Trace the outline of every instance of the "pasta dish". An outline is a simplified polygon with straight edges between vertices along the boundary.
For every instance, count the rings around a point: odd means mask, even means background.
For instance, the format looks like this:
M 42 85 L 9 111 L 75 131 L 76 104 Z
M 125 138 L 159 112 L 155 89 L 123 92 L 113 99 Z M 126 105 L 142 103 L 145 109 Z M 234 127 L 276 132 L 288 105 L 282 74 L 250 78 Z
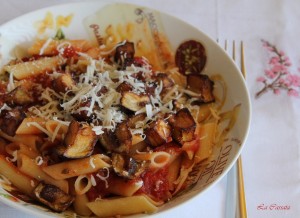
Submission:
M 108 49 L 103 46 L 94 46 L 86 40 L 49 39 L 37 40 L 28 50 L 28 56 L 12 60 L 3 67 L 1 75 L 0 90 L 0 173 L 2 178 L 9 181 L 23 194 L 57 212 L 61 212 L 73 208 L 77 214 L 86 216 L 95 215 L 103 217 L 141 213 L 155 213 L 158 208 L 189 187 L 189 175 L 193 168 L 209 159 L 219 134 L 218 127 L 222 119 L 217 97 L 213 95 L 214 81 L 202 72 L 206 59 L 204 47 L 199 42 L 192 40 L 183 42 L 176 51 L 175 66 L 169 66 L 163 71 L 154 67 L 146 57 L 140 57 L 135 54 L 135 43 L 125 40 Z

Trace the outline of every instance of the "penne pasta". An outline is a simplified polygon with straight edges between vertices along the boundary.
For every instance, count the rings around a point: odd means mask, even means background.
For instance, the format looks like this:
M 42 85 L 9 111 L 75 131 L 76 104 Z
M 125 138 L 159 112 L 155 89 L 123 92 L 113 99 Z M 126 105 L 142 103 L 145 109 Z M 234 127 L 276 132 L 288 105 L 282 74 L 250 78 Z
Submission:
M 127 196 L 125 197 L 131 196 L 137 192 L 143 185 L 143 181 L 141 180 L 137 180 L 129 181 L 122 179 L 115 179 L 110 185 L 109 183 L 107 190 L 112 193 L 121 196 Z
M 27 194 L 29 196 L 33 196 L 33 191 L 36 186 L 38 183 L 35 179 L 30 177 L 18 170 L 18 168 L 11 163 L 12 162 L 7 161 L 5 156 L 1 155 L 0 156 L 0 174 L 1 174 L 11 181 L 12 184 L 22 192 L 25 194 Z
M 77 177 L 74 184 L 74 188 L 77 195 L 82 195 L 86 193 L 92 186 L 91 180 L 90 177 L 89 177 L 85 175 L 81 175 Z
M 170 163 L 171 157 L 172 156 L 168 153 L 163 151 L 159 151 L 157 152 L 142 152 L 135 155 L 134 156 L 136 159 L 141 160 L 146 160 L 150 161 L 150 168 L 157 169 L 161 168 L 165 166 Z
M 14 152 L 17 151 L 19 155 L 20 154 L 24 154 L 30 157 L 31 158 L 36 158 L 39 154 L 38 152 L 30 147 L 25 145 L 21 143 L 15 142 L 16 143 L 11 143 L 6 146 L 6 152 L 11 155 L 13 156 Z
M 150 214 L 155 212 L 157 211 L 157 207 L 150 200 L 144 196 L 132 196 L 130 197 L 119 198 L 111 199 L 100 200 L 93 202 L 91 202 L 87 203 L 87 205 L 93 213 L 100 217 L 107 217 L 116 216 L 121 214 L 124 215 L 128 215 L 140 213 L 146 213 Z
M 47 72 L 51 72 L 59 66 L 63 64 L 63 60 L 58 56 L 53 56 L 55 57 L 44 57 L 37 60 L 32 61 L 28 62 L 24 62 L 13 65 L 6 65 L 3 69 L 13 75 L 16 79 L 20 80 L 40 74 Z
M 99 154 L 97 154 L 86 158 L 74 160 L 67 161 L 60 163 L 48 166 L 43 168 L 43 171 L 55 179 L 60 180 L 69 178 L 81 175 L 92 173 L 97 171 L 102 168 L 106 167 L 110 167 L 110 164 L 106 162 L 110 160 L 107 156 Z
M 18 154 L 17 165 L 20 171 L 27 175 L 32 176 L 30 177 L 34 178 L 39 181 L 43 181 L 46 183 L 51 184 L 56 186 L 66 193 L 70 192 L 69 191 L 68 182 L 65 180 L 56 180 L 51 177 L 44 172 L 38 164 L 36 160 L 31 158 L 24 154 Z
M 170 165 L 168 171 L 168 176 L 167 176 L 169 184 L 169 190 L 173 191 L 175 189 L 175 185 L 174 183 L 177 179 L 179 175 L 181 164 L 182 158 L 180 157 L 176 158 Z
M 28 49 L 28 53 L 31 55 L 42 55 L 40 54 L 47 55 L 54 55 L 58 53 L 58 49 L 64 47 L 72 46 L 73 47 L 78 51 L 81 52 L 87 51 L 91 48 L 91 44 L 88 41 L 84 40 L 48 40 L 48 42 L 45 40 L 38 40 Z
M 42 134 L 43 132 L 43 131 L 35 126 L 36 125 L 31 125 L 31 123 L 35 123 L 40 126 L 44 128 L 45 126 L 45 120 L 41 118 L 33 117 L 27 117 L 29 118 L 25 118 L 19 126 L 16 132 L 17 135 L 22 134 L 31 134 L 29 135 Z
M 45 125 L 46 130 L 48 131 L 51 136 L 51 141 L 54 141 L 54 139 L 63 139 L 68 130 L 68 126 L 57 121 L 53 120 L 50 120 L 46 122 Z
M 39 146 L 42 142 L 42 138 L 40 136 L 36 135 L 17 135 L 13 136 L 13 137 L 8 135 L 1 131 L 0 132 L 0 136 L 9 141 L 12 142 L 25 144 L 26 145 L 34 150 L 37 150 L 37 146 Z
M 199 138 L 200 143 L 199 141 L 200 146 L 198 150 L 196 151 L 195 156 L 195 162 L 198 163 L 206 159 L 210 156 L 212 152 L 212 148 L 215 138 L 216 131 L 217 127 L 217 123 L 215 122 L 211 122 L 202 125 L 196 130 Z
M 73 203 L 73 206 L 76 213 L 82 216 L 89 216 L 93 213 L 92 212 L 87 205 L 87 204 L 89 201 L 87 196 L 85 195 L 87 194 L 83 194 L 81 195 L 77 195 L 76 194 L 75 199 Z

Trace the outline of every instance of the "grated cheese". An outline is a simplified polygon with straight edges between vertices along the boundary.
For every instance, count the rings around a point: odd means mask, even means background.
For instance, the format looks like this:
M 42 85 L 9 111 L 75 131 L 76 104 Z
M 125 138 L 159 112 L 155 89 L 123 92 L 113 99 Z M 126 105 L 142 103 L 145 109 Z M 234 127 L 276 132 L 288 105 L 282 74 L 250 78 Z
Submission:
M 111 49 L 107 51 L 102 51 L 101 50 L 100 55 L 107 55 L 113 52 L 114 50 L 115 52 L 115 49 L 119 46 L 123 45 L 127 42 L 126 41 L 125 39 L 123 42 L 117 44 Z M 109 40 L 111 41 L 112 40 L 110 36 Z
M 96 186 L 97 184 L 95 179 L 93 175 L 91 173 L 90 177 L 92 186 Z
M 153 115 L 152 109 L 152 105 L 150 104 L 146 104 L 145 108 L 146 106 L 146 113 L 148 118 L 151 119 Z
M 52 135 L 49 131 L 40 125 L 39 123 L 35 122 L 27 122 L 27 126 L 29 127 L 30 126 L 34 126 L 40 130 L 44 133 L 49 137 L 53 136 Z
M 101 175 L 97 173 L 96 176 L 101 180 L 105 182 L 105 187 L 108 188 L 109 187 L 107 179 L 109 178 L 109 169 L 106 167 L 102 168 L 105 169 L 107 171 L 107 175 L 105 176 L 101 176 Z
M 13 151 L 11 155 L 12 155 L 12 158 L 6 157 L 6 160 L 10 162 L 16 162 L 17 160 L 18 155 L 17 157 L 18 150 L 14 150 L 16 151 Z
M 13 108 L 10 108 L 5 102 L 2 107 L 0 109 L 0 115 L 2 111 L 5 110 L 10 110 Z
M 43 91 L 39 100 L 45 103 L 41 106 L 29 107 L 29 111 L 35 115 L 47 119 L 61 120 L 61 125 L 69 125 L 73 114 L 80 114 L 84 113 L 87 117 L 92 118 L 90 124 L 96 135 L 102 135 L 106 129 L 114 131 L 118 123 L 127 119 L 127 115 L 120 109 L 122 94 L 116 91 L 120 84 L 124 82 L 128 83 L 132 88 L 132 92 L 138 94 L 147 94 L 147 87 L 155 86 L 153 95 L 150 95 L 150 103 L 147 104 L 134 114 L 146 113 L 146 117 L 144 121 L 138 123 L 135 131 L 143 135 L 143 131 L 147 126 L 149 122 L 156 119 L 156 114 L 160 112 L 166 113 L 170 113 L 174 112 L 172 101 L 183 96 L 186 90 L 180 88 L 176 85 L 171 88 L 162 99 L 161 95 L 163 88 L 163 81 L 157 82 L 153 77 L 154 73 L 152 71 L 151 66 L 146 58 L 142 57 L 143 66 L 129 66 L 124 70 L 117 70 L 117 66 L 107 64 L 103 59 L 95 60 L 85 53 L 77 52 L 77 54 L 86 59 L 88 64 L 84 73 L 79 74 L 76 85 L 63 94 L 56 93 L 53 89 L 47 88 Z M 34 125 L 49 136 L 53 142 L 59 131 L 58 126 L 52 134 L 36 124 L 32 124 Z M 61 54 L 64 48 L 72 45 L 68 42 L 64 42 L 57 45 L 57 49 Z M 48 75 L 53 78 L 58 77 L 60 73 L 55 71 Z M 140 72 L 145 80 L 141 81 L 135 76 Z M 112 52 L 118 46 L 127 43 L 124 41 L 112 48 Z
M 43 55 L 43 54 L 45 50 L 51 42 L 52 40 L 52 38 L 48 38 L 41 48 L 39 54 L 39 55 Z
M 14 71 L 10 72 L 9 77 L 9 82 L 7 86 L 7 88 L 8 92 L 12 91 L 15 87 L 14 81 L 14 77 L 13 72 Z
M 51 141 L 54 142 L 55 139 L 58 133 L 58 132 L 62 125 L 60 122 L 56 127 L 51 137 Z
M 96 168 L 96 167 L 93 162 L 93 158 L 90 157 L 90 158 L 89 162 L 92 168 Z
M 43 158 L 41 156 L 37 156 L 35 159 L 35 163 L 39 166 L 43 164 Z

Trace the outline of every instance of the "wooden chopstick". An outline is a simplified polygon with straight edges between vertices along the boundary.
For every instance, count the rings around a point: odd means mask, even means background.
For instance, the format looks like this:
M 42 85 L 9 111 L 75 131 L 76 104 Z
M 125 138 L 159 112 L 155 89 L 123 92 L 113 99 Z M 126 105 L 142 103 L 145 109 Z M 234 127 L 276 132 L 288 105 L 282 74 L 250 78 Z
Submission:
M 241 156 L 240 156 L 237 161 L 238 181 L 238 193 L 239 201 L 240 217 L 243 218 L 247 218 L 247 211 L 245 195 L 243 172 L 242 164 L 242 160 Z M 242 40 L 241 43 L 241 71 L 244 78 L 245 80 L 246 76 L 245 62 L 244 51 L 244 45 Z M 233 51 L 235 51 L 235 43 L 233 43 Z M 234 55 L 234 60 L 235 58 L 235 53 Z

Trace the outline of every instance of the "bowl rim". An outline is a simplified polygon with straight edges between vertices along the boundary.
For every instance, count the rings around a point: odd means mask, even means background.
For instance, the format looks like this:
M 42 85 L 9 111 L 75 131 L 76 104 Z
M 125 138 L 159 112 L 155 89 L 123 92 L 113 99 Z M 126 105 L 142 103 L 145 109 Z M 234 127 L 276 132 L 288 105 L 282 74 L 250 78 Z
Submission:
M 0 25 L 0 33 L 2 28 L 4 28 L 29 16 L 33 16 L 37 13 L 42 12 L 48 10 L 52 10 L 58 7 L 63 7 L 87 4 L 99 6 L 99 10 L 106 5 L 119 4 L 126 4 L 138 7 L 146 8 L 159 13 L 177 22 L 180 22 L 189 27 L 195 30 L 201 34 L 207 40 L 211 43 L 218 47 L 222 55 L 228 59 L 234 67 L 235 71 L 240 75 L 234 75 L 239 77 L 246 94 L 244 97 L 246 97 L 245 102 L 247 105 L 247 116 L 245 120 L 245 128 L 244 135 L 241 136 L 241 145 L 228 165 L 218 177 L 214 181 L 209 184 L 202 190 L 196 194 L 193 194 L 190 198 L 180 202 L 180 204 L 162 211 L 155 213 L 146 216 L 160 216 L 170 212 L 173 208 L 177 208 L 179 206 L 183 206 L 201 195 L 209 190 L 219 182 L 232 168 L 241 154 L 246 142 L 249 135 L 252 117 L 252 105 L 249 92 L 246 81 L 243 77 L 241 72 L 238 66 L 224 49 L 214 40 L 207 34 L 199 29 L 199 28 L 167 12 L 162 11 L 155 9 L 151 7 L 138 4 L 129 3 L 124 1 L 112 0 L 89 0 L 82 2 L 76 2 L 60 3 L 50 6 L 43 7 L 35 10 L 33 10 L 18 16 L 5 22 Z M 54 211 L 52 216 L 42 211 L 38 211 L 37 208 L 32 208 L 22 204 L 18 204 L 6 198 L 2 197 L 1 196 L 0 201 L 3 203 L 11 207 L 27 213 L 41 217 L 53 217 L 55 213 Z M 140 214 L 141 216 L 145 216 L 145 214 Z M 34 204 L 29 203 L 30 206 Z

